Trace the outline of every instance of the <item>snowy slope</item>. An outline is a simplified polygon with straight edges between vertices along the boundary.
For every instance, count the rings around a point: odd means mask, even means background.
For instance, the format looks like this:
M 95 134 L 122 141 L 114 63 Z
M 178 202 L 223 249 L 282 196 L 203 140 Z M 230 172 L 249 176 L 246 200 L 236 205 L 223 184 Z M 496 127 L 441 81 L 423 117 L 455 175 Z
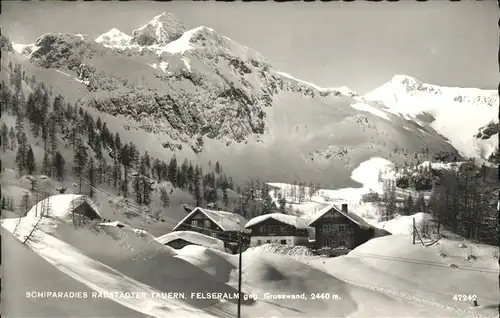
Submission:
M 392 235 L 371 240 L 355 249 L 345 256 L 323 260 L 311 258 L 302 259 L 308 264 L 355 285 L 360 286 L 402 299 L 422 304 L 436 310 L 431 316 L 438 316 L 437 311 L 442 310 L 449 310 L 445 317 L 495 317 L 498 313 L 497 309 L 499 296 L 498 289 L 498 269 L 497 260 L 494 256 L 496 247 L 443 239 L 433 245 L 425 247 L 418 243 L 413 246 L 411 235 Z M 465 258 L 470 253 L 477 256 L 477 260 L 472 263 Z M 473 309 L 471 297 L 476 297 L 480 306 Z M 456 297 L 466 297 L 461 301 Z M 389 316 L 397 316 L 394 312 Z M 444 251 L 445 256 L 440 255 Z
M 124 293 L 123 296 L 108 297 L 124 306 L 149 316 L 158 317 L 170 316 L 177 317 L 214 317 L 192 307 L 183 305 L 179 302 L 159 298 L 155 300 L 151 296 L 152 292 L 159 295 L 160 291 L 139 282 L 103 264 L 88 257 L 70 245 L 40 230 L 33 233 L 31 238 L 26 245 L 62 272 L 68 275 L 99 293 L 106 295 L 110 293 Z M 22 241 L 26 235 L 31 232 L 31 224 L 34 220 L 21 220 L 21 226 L 19 226 L 16 219 L 2 220 L 2 226 Z
M 31 249 L 24 245 L 10 233 L 2 227 L 0 227 L 2 238 L 2 271 L 9 274 L 2 277 L 2 285 L 6 287 L 2 292 L 2 315 L 6 317 L 71 317 L 77 313 L 91 317 L 147 317 L 147 315 L 132 310 L 112 300 L 103 298 L 92 298 L 91 294 L 94 290 L 67 275 L 64 274 Z M 48 291 L 47 282 L 50 282 L 50 291 L 64 293 L 63 295 L 76 295 L 76 297 L 69 296 L 63 297 L 53 297 L 27 298 L 26 293 Z M 87 298 L 82 297 L 86 292 Z
M 486 140 L 478 140 L 474 138 L 480 128 L 495 120 L 498 109 L 498 93 L 494 90 L 484 90 L 472 88 L 445 87 L 424 83 L 412 77 L 404 75 L 396 75 L 387 83 L 362 97 L 368 101 L 381 102 L 380 107 L 386 111 L 411 118 L 417 122 L 426 122 L 425 116 L 430 115 L 431 119 L 427 121 L 434 129 L 448 139 L 452 145 L 466 156 L 487 158 L 493 151 L 498 142 L 498 134 Z
M 428 222 L 433 219 L 431 215 L 420 212 L 413 215 L 407 216 L 396 216 L 395 218 L 388 221 L 382 221 L 375 225 L 378 227 L 384 229 L 388 231 L 394 235 L 408 235 L 413 233 L 412 229 L 413 227 L 413 219 L 415 220 L 415 224 L 419 230 L 422 226 L 423 228 L 424 223 Z
M 242 287 L 244 292 L 258 300 L 250 307 L 244 306 L 242 310 L 243 316 L 250 317 L 260 316 L 271 317 L 424 317 L 474 317 L 473 310 L 457 308 L 436 302 L 433 298 L 409 297 L 390 285 L 393 281 L 388 281 L 385 289 L 367 287 L 372 281 L 369 276 L 359 277 L 357 281 L 346 281 L 346 273 L 356 272 L 356 268 L 349 263 L 334 263 L 335 260 L 342 260 L 347 257 L 339 257 L 331 259 L 303 256 L 302 258 L 277 255 L 253 249 L 243 253 L 243 278 Z M 175 257 L 183 259 L 234 286 L 237 286 L 237 272 L 227 270 L 227 263 L 237 265 L 239 256 L 213 252 L 198 246 L 187 246 Z M 292 295 L 305 295 L 303 299 L 286 299 Z M 271 294 L 282 298 L 268 298 Z M 373 277 L 377 282 L 382 275 Z M 491 281 L 483 280 L 483 283 L 491 284 Z M 312 299 L 315 295 L 324 299 Z M 487 286 L 483 291 L 488 291 L 491 286 Z

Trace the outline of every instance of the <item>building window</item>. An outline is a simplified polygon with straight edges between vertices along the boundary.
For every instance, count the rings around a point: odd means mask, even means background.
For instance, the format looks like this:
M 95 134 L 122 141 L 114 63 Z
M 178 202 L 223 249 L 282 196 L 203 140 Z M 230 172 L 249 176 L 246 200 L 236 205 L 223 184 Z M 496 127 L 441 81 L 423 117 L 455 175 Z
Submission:
M 343 225 L 339 225 L 338 227 L 338 231 L 341 232 L 345 232 L 345 226 Z
M 212 237 L 217 238 L 217 233 L 216 232 L 212 232 L 211 235 Z
M 259 247 L 262 243 L 261 240 L 257 240 L 257 244 Z
M 339 240 L 339 246 L 344 247 L 346 247 L 346 241 L 344 240 Z
M 261 232 L 264 233 L 268 232 L 268 226 L 264 225 L 262 226 L 261 227 Z
M 267 240 L 266 243 L 269 244 L 271 243 L 271 240 Z
M 204 227 L 206 228 L 210 228 L 211 227 L 210 220 L 204 220 Z
M 192 220 L 191 223 L 191 227 L 195 228 L 198 227 L 198 220 Z
M 283 227 L 281 226 L 274 225 L 274 226 L 272 225 L 270 226 L 268 226 L 268 231 L 271 233 L 278 233 L 283 232 Z
M 286 245 L 287 244 L 287 240 L 281 240 L 281 244 Z
M 331 224 L 323 224 L 322 229 L 324 233 L 328 233 L 332 232 L 332 228 Z

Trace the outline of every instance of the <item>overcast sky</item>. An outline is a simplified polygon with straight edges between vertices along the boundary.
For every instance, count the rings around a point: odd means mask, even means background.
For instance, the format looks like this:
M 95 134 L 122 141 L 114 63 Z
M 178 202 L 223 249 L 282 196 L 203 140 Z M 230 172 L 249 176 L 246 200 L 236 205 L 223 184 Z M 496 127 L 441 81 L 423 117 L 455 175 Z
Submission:
M 395 74 L 406 74 L 427 82 L 440 85 L 473 87 L 495 89 L 498 83 L 498 8 L 495 1 L 489 0 L 480 1 L 466 0 L 455 2 L 440 0 L 421 2 L 404 0 L 397 3 L 373 3 L 362 1 L 347 3 L 340 1 L 327 3 L 317 2 L 277 3 L 273 2 L 257 3 L 226 3 L 181 1 L 168 3 L 139 1 L 131 2 L 29 2 L 3 1 L 1 18 L 2 32 L 6 34 L 16 43 L 31 43 L 40 35 L 47 32 L 59 32 L 80 33 L 95 37 L 115 27 L 128 34 L 164 11 L 172 12 L 190 27 L 203 25 L 216 29 L 219 33 L 260 52 L 278 69 L 301 79 L 324 87 L 347 86 L 363 94 L 388 81 Z

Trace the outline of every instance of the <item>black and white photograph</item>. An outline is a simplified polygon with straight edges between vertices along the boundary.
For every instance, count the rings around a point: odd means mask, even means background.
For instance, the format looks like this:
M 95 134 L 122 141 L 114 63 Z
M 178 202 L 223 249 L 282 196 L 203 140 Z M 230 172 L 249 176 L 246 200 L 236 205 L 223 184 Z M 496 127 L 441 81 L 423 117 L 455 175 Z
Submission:
M 1 2 L 0 143 L 1 165 L 1 313 L 8 318 L 109 317 L 183 318 L 188 317 L 248 318 L 295 317 L 409 318 L 452 317 L 498 318 L 500 309 L 499 90 L 499 4 L 494 0 L 313 1 L 177 1 L 164 2 L 144 1 L 5 1 Z

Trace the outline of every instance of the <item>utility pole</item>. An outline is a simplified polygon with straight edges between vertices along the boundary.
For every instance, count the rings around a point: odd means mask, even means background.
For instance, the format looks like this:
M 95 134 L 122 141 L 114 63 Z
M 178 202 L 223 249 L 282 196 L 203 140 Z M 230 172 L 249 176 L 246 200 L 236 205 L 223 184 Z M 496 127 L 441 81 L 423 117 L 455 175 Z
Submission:
M 38 217 L 38 208 L 39 198 L 39 194 L 37 193 L 36 197 L 35 212 L 35 217 Z
M 241 301 L 242 295 L 241 291 L 242 275 L 242 233 L 238 231 L 238 235 L 239 259 L 239 263 L 238 282 L 238 300 L 237 317 L 240 318 L 241 316 Z
M 414 246 L 415 242 L 416 236 L 415 230 L 416 228 L 415 219 L 413 216 L 412 221 L 412 230 L 413 242 L 412 242 Z

